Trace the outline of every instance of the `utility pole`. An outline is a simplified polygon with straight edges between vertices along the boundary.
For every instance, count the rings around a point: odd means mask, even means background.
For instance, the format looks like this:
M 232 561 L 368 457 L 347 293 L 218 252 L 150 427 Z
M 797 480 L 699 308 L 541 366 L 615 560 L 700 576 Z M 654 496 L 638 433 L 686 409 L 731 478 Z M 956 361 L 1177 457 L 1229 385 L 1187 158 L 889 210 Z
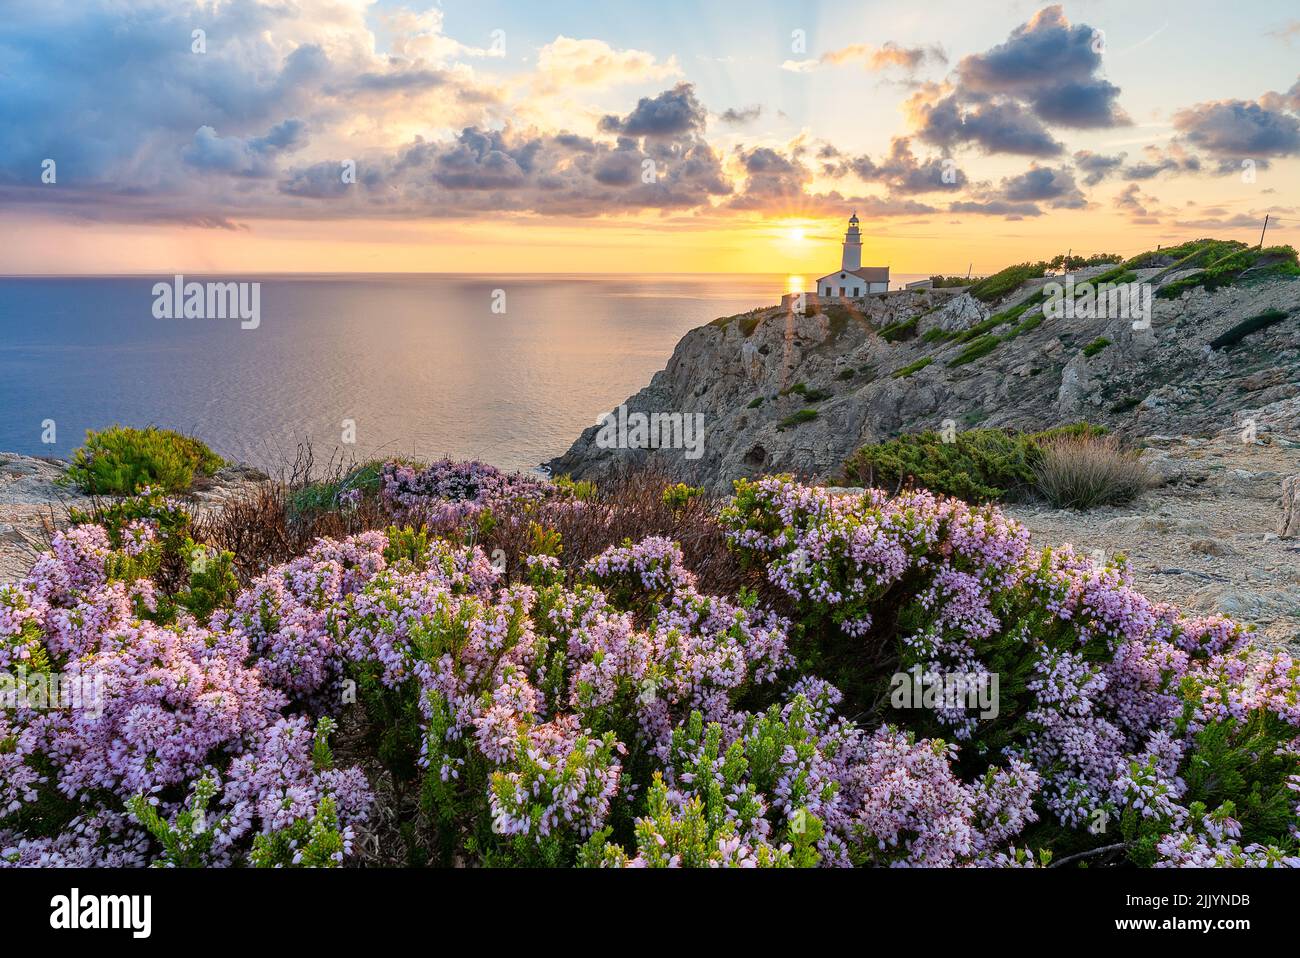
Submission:
M 1264 241 L 1264 237 L 1266 233 L 1269 220 L 1269 214 L 1267 214 L 1264 223 L 1263 230 L 1261 233 L 1261 238 L 1260 243 L 1258 248 L 1262 250 Z

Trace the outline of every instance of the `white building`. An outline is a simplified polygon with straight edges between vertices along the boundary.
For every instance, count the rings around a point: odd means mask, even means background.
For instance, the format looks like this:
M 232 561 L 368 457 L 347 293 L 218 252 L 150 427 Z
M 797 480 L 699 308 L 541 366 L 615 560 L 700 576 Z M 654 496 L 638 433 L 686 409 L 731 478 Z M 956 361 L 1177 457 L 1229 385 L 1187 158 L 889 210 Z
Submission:
M 839 271 L 817 279 L 816 291 L 820 299 L 827 300 L 856 298 L 871 293 L 889 291 L 889 267 L 861 267 L 862 242 L 858 218 L 855 211 L 850 219 L 843 246 L 842 264 Z

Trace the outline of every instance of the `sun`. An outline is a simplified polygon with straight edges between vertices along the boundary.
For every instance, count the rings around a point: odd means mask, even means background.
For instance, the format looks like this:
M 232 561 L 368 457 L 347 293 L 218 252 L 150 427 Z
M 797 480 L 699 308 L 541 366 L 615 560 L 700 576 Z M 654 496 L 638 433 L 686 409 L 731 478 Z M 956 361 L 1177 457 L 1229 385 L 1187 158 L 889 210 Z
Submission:
M 805 231 L 803 227 L 793 226 L 786 229 L 786 236 L 787 240 L 793 243 L 800 243 L 804 241 L 805 237 Z

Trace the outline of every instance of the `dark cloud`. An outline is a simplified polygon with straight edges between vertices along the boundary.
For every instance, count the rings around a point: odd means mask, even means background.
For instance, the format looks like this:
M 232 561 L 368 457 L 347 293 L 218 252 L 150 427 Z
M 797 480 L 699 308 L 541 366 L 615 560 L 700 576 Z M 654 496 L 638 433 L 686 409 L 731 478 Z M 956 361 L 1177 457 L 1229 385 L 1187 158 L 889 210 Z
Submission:
M 719 115 L 719 121 L 728 125 L 742 125 L 758 119 L 762 113 L 762 106 L 756 104 L 740 108 L 729 108 Z
M 1290 114 L 1268 109 L 1259 103 L 1239 100 L 1225 100 L 1198 104 L 1180 111 L 1173 118 L 1174 126 L 1187 141 L 1219 158 L 1278 157 L 1300 155 L 1300 118 Z
M 1004 200 L 993 200 L 977 201 L 956 201 L 949 206 L 949 212 L 979 215 L 999 215 L 1011 220 L 1018 220 L 1042 215 L 1041 209 L 1033 203 L 1016 203 Z
M 1036 116 L 1051 125 L 1075 128 L 1109 127 L 1129 122 L 1116 102 L 1121 89 L 1096 75 L 1102 66 L 1102 35 L 1086 24 L 1070 24 L 1060 6 L 1048 6 L 1013 31 L 1007 41 L 982 54 L 968 55 L 956 67 L 960 87 L 969 93 L 1008 96 L 1030 104 Z
M 1086 150 L 1079 150 L 1074 153 L 1073 157 L 1076 167 L 1084 176 L 1083 181 L 1086 186 L 1094 186 L 1101 182 L 1109 176 L 1119 171 L 1126 157 L 1125 153 L 1109 156 Z
M 1057 156 L 1064 148 L 1032 113 L 1013 100 L 979 102 L 966 108 L 955 96 L 947 96 L 931 104 L 920 104 L 913 112 L 920 122 L 916 133 L 922 140 L 947 149 L 974 144 L 988 153 L 1000 153 L 1042 157 Z
M 912 150 L 910 138 L 897 137 L 892 140 L 890 153 L 878 162 L 866 155 L 823 165 L 823 170 L 832 175 L 843 175 L 850 172 L 867 182 L 876 182 L 887 186 L 892 194 L 910 195 L 927 192 L 960 190 L 968 184 L 967 176 L 951 158 L 931 157 L 919 162 Z M 839 151 L 828 145 L 819 150 L 818 156 L 826 161 L 840 158 Z
M 282 154 L 299 149 L 306 144 L 305 124 L 299 119 L 288 119 L 276 125 L 264 135 L 250 138 L 229 137 L 222 139 L 211 126 L 202 126 L 195 133 L 191 144 L 181 152 L 186 164 L 204 171 L 251 177 L 272 177 L 278 170 L 277 158 Z
M 1042 157 L 1058 156 L 1064 149 L 1047 127 L 1085 129 L 1113 127 L 1130 122 L 1117 102 L 1121 89 L 1099 75 L 1101 60 L 1099 34 L 1086 24 L 1069 24 L 1060 6 L 1048 6 L 1013 31 L 1006 41 L 983 53 L 968 55 L 958 62 L 953 81 L 943 87 L 925 86 L 907 105 L 917 136 L 947 150 L 970 144 L 987 152 Z
M 704 130 L 708 114 L 696 99 L 693 84 L 683 83 L 652 98 L 642 98 L 631 112 L 625 118 L 607 114 L 600 122 L 600 129 L 604 132 L 619 133 L 629 136 L 671 137 Z
M 1031 202 L 1045 202 L 1053 208 L 1067 208 L 1074 209 L 1086 207 L 1087 201 L 1075 182 L 1072 172 L 1066 167 L 1055 168 L 1034 166 L 1025 172 L 1002 180 L 1001 198 L 1012 203 Z

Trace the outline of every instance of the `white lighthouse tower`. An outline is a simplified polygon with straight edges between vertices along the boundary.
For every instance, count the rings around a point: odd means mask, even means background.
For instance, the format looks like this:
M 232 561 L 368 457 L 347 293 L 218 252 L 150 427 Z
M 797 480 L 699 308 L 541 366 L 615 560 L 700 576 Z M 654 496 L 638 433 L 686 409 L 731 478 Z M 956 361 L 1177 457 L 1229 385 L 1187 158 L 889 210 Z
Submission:
M 822 300 L 843 300 L 856 299 L 870 294 L 887 292 L 889 288 L 889 267 L 865 267 L 861 266 L 863 245 L 858 217 L 854 211 L 849 221 L 843 244 L 842 263 L 840 270 L 818 279 L 815 291 Z
M 859 220 L 854 211 L 849 221 L 848 227 L 843 244 L 842 264 L 841 271 L 850 272 L 860 269 L 862 264 L 862 241 L 859 226 Z

